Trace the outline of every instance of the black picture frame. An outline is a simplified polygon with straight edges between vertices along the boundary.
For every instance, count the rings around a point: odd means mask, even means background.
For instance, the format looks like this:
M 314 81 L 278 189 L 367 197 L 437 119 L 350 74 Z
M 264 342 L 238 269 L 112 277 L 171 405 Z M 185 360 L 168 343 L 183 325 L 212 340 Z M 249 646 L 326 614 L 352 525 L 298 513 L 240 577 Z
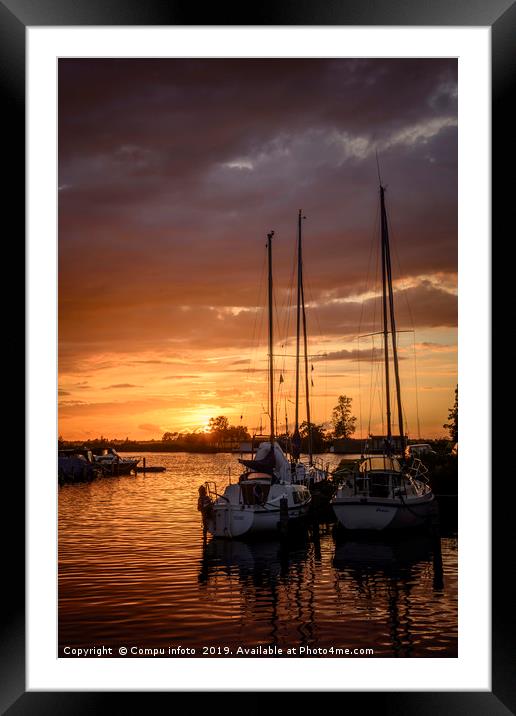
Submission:
M 514 171 L 509 142 L 514 143 L 513 115 L 509 111 L 510 82 L 515 71 L 516 4 L 511 0 L 434 0 L 430 3 L 419 0 L 375 0 L 368 4 L 360 0 L 285 0 L 275 3 L 265 0 L 256 6 L 214 4 L 200 8 L 196 4 L 172 0 L 113 0 L 101 4 L 90 0 L 0 0 L 0 75 L 3 100 L 4 156 L 7 152 L 8 182 L 3 192 L 8 213 L 17 220 L 9 247 L 20 267 L 24 262 L 25 170 L 25 40 L 27 26 L 126 25 L 293 25 L 490 26 L 492 34 L 492 189 L 493 233 L 506 234 L 511 224 L 509 213 L 514 203 L 508 192 L 513 190 L 513 181 L 507 181 Z M 17 514 L 4 541 L 4 569 L 2 647 L 0 654 L 0 708 L 12 716 L 25 713 L 84 714 L 107 710 L 117 713 L 152 712 L 157 693 L 73 692 L 25 692 L 25 542 L 23 510 L 26 489 L 19 473 L 6 482 L 6 505 L 17 506 Z M 345 709 L 381 708 L 383 714 L 456 714 L 500 716 L 516 712 L 516 695 L 514 665 L 515 649 L 507 627 L 513 615 L 513 598 L 506 582 L 507 566 L 514 542 L 510 502 L 501 490 L 492 489 L 492 692 L 346 692 Z M 260 692 L 253 700 L 254 708 L 269 707 L 270 694 Z M 497 286 L 510 284 L 508 263 L 497 279 Z M 494 334 L 500 321 L 499 312 L 494 310 L 492 328 Z M 503 379 L 503 370 L 500 365 L 492 388 Z M 486 490 L 483 499 L 489 499 L 490 476 L 486 475 Z M 494 461 L 492 475 L 500 474 Z M 166 694 L 167 699 L 175 699 L 172 691 Z M 492 299 L 499 300 L 496 290 Z

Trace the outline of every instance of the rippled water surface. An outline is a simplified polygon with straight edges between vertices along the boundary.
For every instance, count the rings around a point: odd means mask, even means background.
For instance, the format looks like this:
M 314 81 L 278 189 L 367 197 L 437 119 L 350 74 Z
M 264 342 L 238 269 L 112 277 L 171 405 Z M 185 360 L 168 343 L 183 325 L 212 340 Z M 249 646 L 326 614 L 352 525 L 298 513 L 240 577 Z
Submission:
M 336 537 L 331 525 L 321 525 L 320 532 L 283 547 L 278 542 L 204 541 L 197 505 L 197 487 L 208 478 L 225 485 L 230 467 L 234 479 L 240 472 L 235 454 L 146 454 L 147 464 L 165 464 L 167 472 L 101 479 L 89 484 L 66 486 L 59 489 L 59 642 L 61 655 L 65 647 L 119 646 L 165 649 L 178 646 L 195 648 L 198 657 L 203 647 L 227 647 L 234 656 L 238 647 L 266 646 L 323 648 L 374 649 L 374 656 L 433 657 L 457 655 L 457 543 L 455 538 L 441 538 L 441 552 L 428 537 L 418 536 L 370 541 Z M 326 456 L 332 466 L 338 462 L 338 456 Z

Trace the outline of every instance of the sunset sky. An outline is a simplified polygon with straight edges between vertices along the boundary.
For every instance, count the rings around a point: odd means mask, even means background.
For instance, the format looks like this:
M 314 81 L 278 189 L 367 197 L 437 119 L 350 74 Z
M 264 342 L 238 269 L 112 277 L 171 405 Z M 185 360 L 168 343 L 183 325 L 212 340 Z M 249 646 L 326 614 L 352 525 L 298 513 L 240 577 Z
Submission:
M 312 419 L 327 424 L 339 394 L 350 395 L 359 421 L 357 435 L 382 432 L 380 336 L 360 338 L 380 330 L 378 266 L 379 235 L 378 182 L 375 152 L 379 154 L 390 222 L 404 408 L 410 437 L 441 437 L 457 380 L 457 60 L 248 59 L 224 60 L 64 60 L 59 61 L 59 430 L 64 439 L 113 438 L 158 439 L 164 431 L 204 430 L 210 417 L 221 414 L 252 429 L 267 420 L 265 235 L 273 228 L 278 403 L 281 427 L 287 414 L 292 427 L 295 315 L 290 311 L 298 209 L 304 212 L 304 264 L 313 388 Z

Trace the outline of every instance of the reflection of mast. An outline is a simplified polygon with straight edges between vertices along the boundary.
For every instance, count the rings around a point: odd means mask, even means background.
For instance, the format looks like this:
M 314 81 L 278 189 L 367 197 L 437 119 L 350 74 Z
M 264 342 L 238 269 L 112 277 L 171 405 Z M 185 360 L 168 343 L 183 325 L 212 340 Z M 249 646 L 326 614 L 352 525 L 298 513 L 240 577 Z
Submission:
M 399 593 L 397 580 L 395 577 L 389 579 L 387 590 L 387 603 L 388 621 L 392 647 L 395 656 L 403 656 L 402 650 L 403 644 L 400 635 L 400 622 L 398 605 L 399 597 Z
M 291 544 L 272 542 L 247 542 L 236 540 L 230 541 L 214 539 L 204 545 L 198 578 L 199 585 L 212 588 L 210 596 L 221 601 L 232 587 L 232 581 L 235 577 L 239 580 L 235 591 L 236 607 L 244 626 L 249 626 L 249 634 L 264 631 L 267 644 L 281 645 L 281 641 L 302 619 L 302 598 L 306 589 L 304 576 L 307 565 L 307 543 Z M 294 590 L 294 605 L 291 599 L 291 590 Z M 315 620 L 315 614 L 309 618 Z
M 432 544 L 433 568 L 433 589 L 436 591 L 441 591 L 444 587 L 443 566 L 440 535 L 437 530 L 433 537 Z
M 399 657 L 411 656 L 415 648 L 414 619 L 412 615 L 412 605 L 411 594 L 414 585 L 419 583 L 424 575 L 423 565 L 429 562 L 431 545 L 427 536 L 417 538 L 412 537 L 388 542 L 366 539 L 346 540 L 336 544 L 333 562 L 336 576 L 336 591 L 340 599 L 344 599 L 345 594 L 339 587 L 338 579 L 344 580 L 350 575 L 356 583 L 358 597 L 369 609 L 377 614 L 380 610 L 384 614 L 390 637 L 388 646 L 392 649 L 393 655 Z

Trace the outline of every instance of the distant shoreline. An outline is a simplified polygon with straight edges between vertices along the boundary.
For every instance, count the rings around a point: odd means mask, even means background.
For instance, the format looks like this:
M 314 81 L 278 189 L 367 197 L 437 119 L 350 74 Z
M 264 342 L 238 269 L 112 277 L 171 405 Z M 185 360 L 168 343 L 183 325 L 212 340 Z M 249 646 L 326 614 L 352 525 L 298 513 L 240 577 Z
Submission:
M 159 441 L 141 442 L 137 441 L 117 442 L 94 440 L 96 441 L 63 441 L 59 444 L 59 448 L 71 449 L 75 448 L 80 449 L 85 448 L 95 450 L 107 448 L 114 448 L 119 452 L 130 454 L 147 453 L 170 453 L 215 454 L 219 453 L 246 454 L 251 452 L 247 450 L 241 451 L 238 446 L 197 444 L 193 445 L 183 442 L 175 441 L 165 442 Z M 326 445 L 320 450 L 313 452 L 317 455 L 327 454 L 344 455 L 360 455 L 364 441 L 354 439 L 346 450 L 341 447 L 332 453 L 331 444 Z M 431 445 L 439 441 L 429 440 L 421 441 Z
M 93 444 L 88 442 L 64 441 L 61 446 L 66 449 L 78 448 L 97 449 L 101 449 L 112 447 L 122 454 L 155 453 L 170 453 L 215 454 L 219 453 L 246 454 L 251 452 L 247 450 L 241 451 L 240 449 L 220 446 L 190 446 L 182 444 L 177 444 L 169 445 L 166 443 L 157 442 L 153 443 L 138 443 L 134 442 Z M 313 454 L 326 454 L 330 452 L 329 448 Z

